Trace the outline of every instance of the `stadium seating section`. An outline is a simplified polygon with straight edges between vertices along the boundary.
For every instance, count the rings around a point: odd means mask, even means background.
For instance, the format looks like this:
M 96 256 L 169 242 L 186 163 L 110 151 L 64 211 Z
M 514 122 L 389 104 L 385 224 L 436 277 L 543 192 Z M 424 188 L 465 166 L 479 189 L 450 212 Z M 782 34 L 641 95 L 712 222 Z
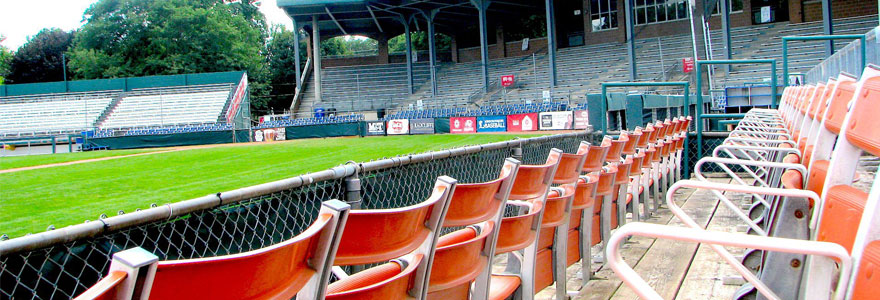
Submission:
M 388 108 L 391 114 L 409 110 L 421 100 L 425 109 L 472 109 L 482 106 L 512 103 L 542 102 L 544 91 L 550 90 L 548 63 L 544 48 L 534 57 L 511 57 L 490 60 L 490 81 L 496 86 L 502 75 L 516 75 L 517 84 L 505 92 L 496 90 L 486 95 L 482 94 L 482 82 L 473 75 L 481 73 L 480 62 L 452 63 L 439 63 L 437 72 L 438 94 L 432 97 L 429 76 L 415 78 L 416 92 L 412 95 L 406 95 L 405 79 L 392 76 L 405 76 L 405 65 L 328 67 L 322 80 L 323 102 L 315 103 L 313 84 L 307 83 L 296 117 L 310 116 L 315 108 L 335 108 L 341 112 Z M 588 93 L 597 93 L 602 82 L 628 80 L 628 63 L 626 59 L 626 44 L 617 42 L 558 49 L 557 55 L 558 85 L 552 89 L 552 102 L 582 103 Z M 686 75 L 681 72 L 681 58 L 694 56 L 690 35 L 685 33 L 659 38 L 637 38 L 635 42 L 639 81 L 681 80 Z M 820 21 L 791 24 L 785 22 L 732 28 L 733 58 L 779 59 L 777 75 L 781 76 L 781 42 L 777 37 L 785 35 L 816 35 L 822 32 Z M 824 58 L 823 49 L 812 43 L 790 44 L 789 51 L 791 72 L 805 72 Z M 766 67 L 761 65 L 736 66 L 729 75 L 717 68 L 714 78 L 724 86 L 739 86 L 764 79 Z M 835 20 L 835 34 L 864 33 L 878 24 L 874 16 Z M 358 86 L 352 83 L 357 74 L 367 74 L 379 69 L 390 74 L 388 80 L 378 80 Z M 721 32 L 712 30 L 713 58 L 723 58 Z M 379 91 L 394 89 L 396 94 L 389 96 Z M 835 41 L 838 49 L 850 41 Z M 417 75 L 423 67 L 427 72 L 427 66 L 419 65 L 416 69 Z

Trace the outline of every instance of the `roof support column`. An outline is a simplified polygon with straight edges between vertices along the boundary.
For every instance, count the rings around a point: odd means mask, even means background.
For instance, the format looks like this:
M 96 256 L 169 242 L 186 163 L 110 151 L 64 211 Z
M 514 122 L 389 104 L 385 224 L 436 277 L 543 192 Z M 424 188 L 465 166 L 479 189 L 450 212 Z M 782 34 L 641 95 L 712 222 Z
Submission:
M 823 35 L 833 35 L 833 26 L 832 13 L 831 0 L 822 0 L 821 3 L 822 7 L 823 27 Z M 825 43 L 825 51 L 826 57 L 830 57 L 834 52 L 834 40 L 826 40 Z
M 436 70 L 436 54 L 434 22 L 434 18 L 439 10 L 432 10 L 425 13 L 427 21 L 429 54 L 429 58 L 430 72 L 432 84 L 432 96 L 436 97 L 438 93 L 437 89 Z
M 471 0 L 471 2 L 478 10 L 478 20 L 480 36 L 481 64 L 483 84 L 483 89 L 484 93 L 487 93 L 489 89 L 489 57 L 487 35 L 488 37 L 487 28 L 487 10 L 492 1 L 488 0 Z
M 410 32 L 409 22 L 409 18 L 405 16 L 400 16 L 398 20 L 403 24 L 406 50 L 405 54 L 406 60 L 407 78 L 408 90 L 409 94 L 413 94 L 414 92 L 413 66 L 412 61 L 412 46 Z
M 730 0 L 720 0 L 721 23 L 722 29 L 722 37 L 724 49 L 724 57 L 727 61 L 733 59 L 732 54 L 732 44 L 730 32 Z M 731 71 L 731 64 L 727 64 L 725 68 L 728 73 Z
M 625 22 L 624 26 L 626 33 L 626 44 L 628 61 L 630 68 L 630 81 L 637 81 L 637 71 L 635 54 L 634 35 L 634 28 L 633 15 L 632 0 L 624 0 L 624 8 Z
M 300 51 L 299 47 L 300 43 L 299 36 L 299 27 L 296 19 L 292 18 L 293 24 L 293 37 L 294 41 L 295 67 L 295 73 L 296 77 L 295 80 L 296 84 L 296 88 L 299 89 L 302 87 L 301 82 L 302 73 L 301 66 Z
M 321 74 L 321 47 L 320 30 L 318 24 L 318 16 L 313 14 L 312 19 L 312 31 L 313 63 L 313 73 L 315 90 L 315 102 L 318 103 L 322 101 Z
M 555 11 L 554 0 L 545 0 L 546 14 L 547 35 L 548 51 L 549 65 L 550 87 L 555 87 L 557 84 L 556 55 L 557 43 L 556 32 Z

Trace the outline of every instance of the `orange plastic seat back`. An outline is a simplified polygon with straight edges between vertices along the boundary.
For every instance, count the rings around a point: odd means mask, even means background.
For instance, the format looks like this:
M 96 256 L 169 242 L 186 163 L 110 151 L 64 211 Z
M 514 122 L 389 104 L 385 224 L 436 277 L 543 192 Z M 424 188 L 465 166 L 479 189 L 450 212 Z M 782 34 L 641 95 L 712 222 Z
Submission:
M 509 198 L 513 200 L 530 200 L 545 197 L 559 164 L 562 154 L 561 150 L 556 149 L 552 149 L 544 165 L 521 165 L 516 176 Z
M 647 150 L 645 151 L 646 155 L 646 160 L 649 162 L 659 162 L 660 160 L 659 150 L 653 145 L 649 145 Z
M 858 272 L 854 278 L 852 295 L 851 299 L 873 299 L 880 295 L 880 266 L 880 240 L 875 240 L 866 245 L 861 256 L 858 268 Z
M 880 85 L 880 78 L 871 78 L 864 81 L 859 97 L 863 100 L 856 101 L 851 109 L 853 112 L 848 124 L 846 137 L 849 142 L 861 149 L 875 156 L 880 156 L 880 116 Z
M 397 258 L 414 251 L 432 236 L 432 229 L 429 225 L 433 210 L 443 210 L 448 197 L 455 186 L 438 182 L 428 200 L 408 207 L 389 209 L 351 210 L 339 244 L 334 265 L 359 265 L 386 261 Z
M 633 162 L 633 158 L 629 157 L 617 165 L 618 172 L 616 173 L 615 180 L 615 184 L 618 185 L 622 184 L 629 183 L 630 178 L 629 178 Z
M 605 160 L 608 162 L 617 162 L 621 159 L 621 154 L 625 145 L 630 140 L 626 134 L 621 134 L 617 140 L 611 141 L 611 146 L 607 152 Z
M 841 82 L 833 96 L 831 102 L 828 106 L 825 117 L 825 128 L 836 134 L 840 134 L 845 117 L 848 111 L 848 104 L 855 94 L 856 87 L 856 83 L 852 82 Z
M 832 187 L 828 192 L 821 218 L 817 240 L 832 242 L 839 244 L 851 252 L 860 221 L 868 198 L 868 194 L 851 186 L 845 185 L 840 185 Z
M 600 172 L 598 181 L 597 186 L 597 190 L 596 194 L 602 196 L 611 194 L 613 192 L 613 188 L 615 181 L 616 175 L 618 171 L 616 164 L 611 164 L 601 171 Z
M 624 145 L 622 152 L 623 155 L 632 155 L 636 153 L 636 147 L 642 135 L 640 129 L 639 131 L 628 134 L 628 141 Z
M 606 137 L 603 141 L 599 146 L 590 146 L 589 150 L 582 169 L 582 172 L 592 172 L 600 170 L 606 161 L 606 157 L 611 145 L 611 139 Z
M 590 180 L 579 180 L 576 186 L 575 195 L 572 206 L 574 210 L 587 208 L 593 205 L 593 203 L 596 191 L 596 181 Z
M 581 142 L 576 154 L 562 153 L 560 160 L 559 165 L 554 176 L 553 183 L 556 184 L 570 184 L 575 183 L 578 179 L 590 148 L 589 144 L 585 142 Z
M 632 176 L 637 175 L 641 173 L 641 169 L 645 160 L 645 156 L 644 153 L 636 153 L 638 154 L 632 156 L 632 163 L 630 166 L 630 170 L 629 174 Z
M 500 177 L 494 180 L 482 183 L 460 184 L 457 185 L 450 201 L 443 225 L 444 227 L 463 226 L 475 224 L 492 219 L 502 207 L 507 197 L 504 184 L 507 181 L 512 181 L 519 167 L 518 162 L 507 160 L 502 168 Z
M 150 294 L 150 298 L 159 299 L 185 298 L 194 299 L 251 299 L 274 298 L 293 298 L 317 271 L 310 264 L 310 259 L 314 253 L 322 231 L 327 230 L 331 215 L 322 213 L 315 222 L 305 231 L 292 239 L 267 247 L 243 253 L 223 256 L 194 259 L 163 261 L 159 262 Z
M 638 134 L 639 138 L 636 144 L 636 147 L 642 149 L 648 146 L 650 134 L 651 133 L 643 131 L 641 128 L 636 128 L 634 135 Z
M 821 96 L 816 99 L 810 106 L 807 113 L 809 117 L 815 120 L 818 113 L 827 101 L 831 98 L 833 91 L 837 84 L 837 80 L 829 80 L 829 83 L 826 88 L 823 92 Z
M 653 124 L 648 124 L 644 130 L 643 129 L 643 133 L 647 134 L 647 142 L 646 147 L 648 143 L 649 144 L 654 143 L 657 139 L 658 132 L 655 128 Z
M 415 255 L 411 261 L 407 262 L 405 268 L 401 265 L 404 262 L 393 261 L 355 274 L 347 278 L 329 285 L 326 299 L 331 300 L 367 300 L 378 299 L 401 300 L 413 298 L 408 293 L 410 286 L 414 285 L 416 271 L 424 258 L 422 255 Z
M 565 220 L 567 207 L 569 208 L 575 196 L 575 187 L 570 185 L 562 186 L 563 190 L 561 196 L 558 191 L 551 191 L 544 205 L 544 214 L 542 218 L 542 227 L 545 228 L 555 227 L 561 225 Z
M 118 295 L 122 292 L 123 284 L 129 273 L 122 271 L 112 271 L 98 282 L 87 290 L 87 291 L 75 298 L 77 300 L 85 300 L 89 299 L 100 300 L 111 300 L 118 299 Z
M 535 239 L 539 228 L 535 227 L 537 219 L 543 211 L 543 201 L 535 201 L 533 202 L 509 202 L 508 205 L 517 206 L 529 210 L 525 213 L 520 215 L 503 218 L 501 224 L 495 252 L 496 255 L 523 249 L 530 245 Z
M 465 286 L 465 293 L 469 290 L 470 284 L 488 265 L 488 258 L 481 253 L 485 246 L 486 241 L 492 231 L 492 222 L 486 222 L 485 226 L 465 228 L 445 235 L 440 238 L 434 256 L 434 262 L 431 272 L 428 290 L 429 298 L 440 298 L 440 296 L 453 296 L 449 293 L 455 294 L 463 290 L 459 287 Z

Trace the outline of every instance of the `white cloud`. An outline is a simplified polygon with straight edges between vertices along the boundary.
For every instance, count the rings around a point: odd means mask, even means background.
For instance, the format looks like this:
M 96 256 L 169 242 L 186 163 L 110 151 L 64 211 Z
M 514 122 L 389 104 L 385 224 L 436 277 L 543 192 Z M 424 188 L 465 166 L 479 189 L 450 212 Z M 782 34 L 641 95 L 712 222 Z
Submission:
M 25 0 L 21 1 L 9 0 L 0 0 L 0 34 L 7 39 L 0 44 L 14 50 L 26 42 L 28 37 L 36 35 L 43 28 L 57 27 L 67 31 L 82 27 L 83 12 L 93 3 L 97 0 Z M 263 0 L 260 9 L 270 24 L 280 24 L 290 29 L 291 25 L 290 19 L 276 4 L 276 0 Z

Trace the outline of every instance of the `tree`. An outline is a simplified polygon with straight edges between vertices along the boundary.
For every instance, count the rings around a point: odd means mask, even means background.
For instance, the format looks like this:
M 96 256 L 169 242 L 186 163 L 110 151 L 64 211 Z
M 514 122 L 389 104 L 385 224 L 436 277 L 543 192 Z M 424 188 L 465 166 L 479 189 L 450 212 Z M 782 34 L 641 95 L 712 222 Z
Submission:
M 270 111 L 283 110 L 288 108 L 295 92 L 296 84 L 294 37 L 294 32 L 290 31 L 283 27 L 277 26 L 272 30 L 270 39 L 265 52 L 269 71 L 269 84 L 271 87 L 269 97 L 266 102 Z M 300 41 L 301 63 L 305 62 L 306 49 L 307 45 L 302 35 Z
M 11 61 L 13 57 L 14 53 L 6 47 L 0 44 L 0 84 L 4 84 L 5 78 L 8 75 Z M 0 35 L 0 43 L 6 38 Z
M 413 45 L 412 48 L 413 51 L 427 51 L 429 47 L 428 35 L 427 32 L 421 31 L 417 32 L 411 32 L 410 37 Z M 402 34 L 389 40 L 389 53 L 405 53 L 406 49 L 405 35 Z M 451 51 L 451 37 L 444 34 L 435 33 L 435 44 L 437 52 L 446 52 Z
M 256 110 L 265 108 L 266 103 L 260 101 L 260 96 L 268 93 L 268 74 L 263 53 L 265 47 L 266 23 L 262 15 L 249 4 L 254 0 L 225 4 L 220 0 L 100 0 L 86 10 L 84 18 L 86 22 L 76 37 L 70 55 L 69 67 L 77 79 L 85 79 L 125 77 L 245 70 L 249 76 L 251 93 L 254 99 L 252 104 Z
M 6 79 L 7 83 L 31 83 L 36 82 L 59 81 L 63 80 L 64 76 L 63 61 L 63 53 L 67 51 L 70 46 L 74 36 L 74 32 L 66 32 L 60 29 L 54 28 L 48 28 L 42 30 L 34 36 L 28 39 L 28 41 L 17 50 L 9 63 Z

